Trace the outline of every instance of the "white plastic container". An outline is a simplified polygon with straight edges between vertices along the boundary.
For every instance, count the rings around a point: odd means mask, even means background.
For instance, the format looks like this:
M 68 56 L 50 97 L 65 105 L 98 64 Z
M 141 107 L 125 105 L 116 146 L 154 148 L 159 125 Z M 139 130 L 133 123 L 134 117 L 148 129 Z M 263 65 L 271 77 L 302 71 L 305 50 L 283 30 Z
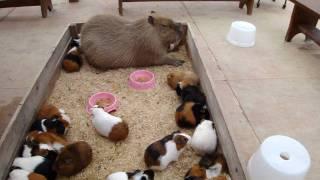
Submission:
M 227 41 L 236 46 L 243 47 L 250 47 L 254 46 L 255 42 L 256 31 L 256 27 L 252 24 L 244 21 L 234 21 L 231 25 L 230 30 L 227 36 Z
M 249 180 L 303 180 L 307 174 L 311 164 L 311 162 L 309 154 L 305 147 L 297 141 L 289 137 L 280 135 L 276 135 L 267 138 L 261 145 L 257 152 L 253 155 L 249 161 L 247 169 L 248 170 Z

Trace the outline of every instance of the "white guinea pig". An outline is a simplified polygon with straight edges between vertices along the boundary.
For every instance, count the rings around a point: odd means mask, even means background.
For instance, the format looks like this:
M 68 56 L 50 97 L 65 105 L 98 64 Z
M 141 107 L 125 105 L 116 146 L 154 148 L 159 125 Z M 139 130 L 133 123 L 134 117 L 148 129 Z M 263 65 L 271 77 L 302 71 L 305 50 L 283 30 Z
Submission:
M 145 151 L 144 158 L 145 164 L 146 164 L 148 168 L 150 168 L 154 170 L 164 170 L 171 162 L 176 161 L 177 161 L 180 155 L 184 150 L 187 145 L 191 139 L 189 135 L 179 132 L 181 131 L 176 131 L 169 135 L 149 145 Z
M 115 142 L 123 140 L 128 136 L 129 130 L 128 125 L 120 118 L 112 115 L 104 111 L 104 109 L 97 106 L 97 105 L 92 108 L 91 109 L 93 117 L 92 116 L 92 121 L 93 125 L 99 134 L 106 137 L 110 140 Z
M 133 172 L 116 172 L 109 175 L 106 179 L 107 180 L 128 180 L 130 179 L 135 180 L 153 180 L 154 178 L 154 172 L 151 170 L 140 171 L 142 170 L 137 170 Z
M 199 124 L 195 130 L 191 140 L 191 146 L 196 152 L 197 153 L 201 155 L 208 154 L 210 154 L 214 152 L 217 146 L 217 136 L 215 128 L 213 122 L 209 120 L 204 120 Z

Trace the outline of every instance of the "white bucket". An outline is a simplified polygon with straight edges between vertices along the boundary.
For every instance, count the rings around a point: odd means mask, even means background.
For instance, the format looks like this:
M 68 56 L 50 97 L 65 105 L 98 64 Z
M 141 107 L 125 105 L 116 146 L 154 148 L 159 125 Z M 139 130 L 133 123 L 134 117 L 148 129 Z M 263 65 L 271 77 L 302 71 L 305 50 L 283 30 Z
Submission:
M 253 24 L 243 21 L 234 21 L 231 25 L 230 30 L 227 36 L 227 41 L 236 46 L 243 47 L 250 47 L 254 46 L 255 42 L 256 28 Z
M 277 135 L 266 138 L 263 142 L 257 152 L 250 158 L 247 169 L 248 170 L 249 180 L 304 180 L 309 170 L 311 164 L 311 160 L 308 152 L 302 144 L 295 140 L 289 137 L 280 135 Z

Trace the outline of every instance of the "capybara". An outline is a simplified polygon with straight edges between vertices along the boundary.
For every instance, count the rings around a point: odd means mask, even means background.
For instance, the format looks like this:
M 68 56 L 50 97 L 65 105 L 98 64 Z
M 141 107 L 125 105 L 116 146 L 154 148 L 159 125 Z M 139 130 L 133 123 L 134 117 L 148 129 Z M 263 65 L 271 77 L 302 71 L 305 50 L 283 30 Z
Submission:
M 116 68 L 135 67 L 140 67 L 158 65 L 172 65 L 177 66 L 181 65 L 185 62 L 168 56 L 168 53 L 177 49 L 177 47 L 182 45 L 186 38 L 187 26 L 176 22 L 168 18 L 150 15 L 149 17 L 134 21 L 129 21 L 122 18 L 110 15 L 98 15 L 93 17 L 83 25 L 81 32 L 81 43 L 80 48 L 89 64 L 99 69 L 104 70 Z

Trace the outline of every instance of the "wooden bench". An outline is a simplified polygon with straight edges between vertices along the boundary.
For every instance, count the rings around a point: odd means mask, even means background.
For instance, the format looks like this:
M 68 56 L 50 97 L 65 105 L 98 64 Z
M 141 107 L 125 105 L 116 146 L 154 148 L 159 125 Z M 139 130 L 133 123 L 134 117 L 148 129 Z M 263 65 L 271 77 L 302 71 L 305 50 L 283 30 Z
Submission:
M 320 44 L 320 30 L 316 27 L 318 20 L 320 17 L 320 1 L 318 0 L 289 0 L 291 1 L 295 4 L 294 7 L 291 18 L 288 30 L 285 39 L 286 41 L 290 42 L 295 35 L 299 33 L 302 33 L 306 35 L 306 38 L 310 39 L 317 43 L 319 46 Z
M 254 0 L 181 0 L 184 1 L 239 1 L 239 8 L 241 8 L 242 9 L 246 4 L 247 10 L 247 14 L 250 15 L 251 15 L 253 10 Z M 139 2 L 156 1 L 182 1 L 180 0 L 118 0 L 118 6 L 119 14 L 122 15 L 123 15 L 123 2 Z

